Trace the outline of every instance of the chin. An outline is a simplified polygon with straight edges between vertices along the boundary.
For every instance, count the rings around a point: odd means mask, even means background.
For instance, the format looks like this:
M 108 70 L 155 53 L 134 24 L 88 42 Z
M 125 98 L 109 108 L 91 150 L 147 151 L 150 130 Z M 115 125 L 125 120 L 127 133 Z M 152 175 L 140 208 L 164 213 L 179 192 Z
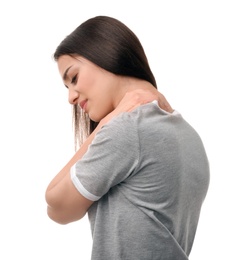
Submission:
M 101 118 L 96 115 L 90 115 L 89 113 L 89 118 L 93 121 L 99 123 L 97 122 L 101 122 L 99 121 L 103 118 Z
M 95 113 L 97 114 L 88 113 L 89 118 L 93 121 L 98 123 L 99 122 L 109 113 L 102 115 L 104 114 L 99 114 Z

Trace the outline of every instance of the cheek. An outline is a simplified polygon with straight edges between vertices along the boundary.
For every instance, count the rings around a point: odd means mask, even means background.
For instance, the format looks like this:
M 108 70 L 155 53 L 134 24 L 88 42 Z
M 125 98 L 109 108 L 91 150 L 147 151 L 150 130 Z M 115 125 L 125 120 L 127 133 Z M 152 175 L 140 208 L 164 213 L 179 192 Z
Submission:
M 96 81 L 94 75 L 93 75 L 87 71 L 83 72 L 79 75 L 78 82 L 78 91 L 81 93 L 88 94 L 93 92 L 95 88 Z

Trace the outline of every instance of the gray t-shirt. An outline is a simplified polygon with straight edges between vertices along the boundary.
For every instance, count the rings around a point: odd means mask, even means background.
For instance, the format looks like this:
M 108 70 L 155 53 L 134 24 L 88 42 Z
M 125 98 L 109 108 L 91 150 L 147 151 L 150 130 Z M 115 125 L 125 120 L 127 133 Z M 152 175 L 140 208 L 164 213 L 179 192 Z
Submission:
M 209 183 L 209 166 L 207 156 L 202 142 L 199 136 L 195 131 L 183 118 L 179 113 L 175 112 L 171 114 L 160 109 L 156 101 L 139 107 L 130 113 L 123 113 L 114 118 L 99 131 L 83 158 L 77 162 L 71 174 L 72 181 L 80 193 L 88 199 L 95 201 L 88 212 L 93 237 L 92 260 L 148 260 L 152 259 L 173 260 L 187 260 L 192 247 L 202 204 L 207 192 Z

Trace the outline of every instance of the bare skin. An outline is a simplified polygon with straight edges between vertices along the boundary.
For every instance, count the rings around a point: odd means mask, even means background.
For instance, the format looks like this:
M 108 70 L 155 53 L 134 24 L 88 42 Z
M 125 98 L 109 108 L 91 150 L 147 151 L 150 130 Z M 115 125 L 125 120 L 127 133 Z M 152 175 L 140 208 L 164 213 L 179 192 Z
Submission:
M 96 128 L 70 160 L 56 176 L 52 180 L 48 186 L 46 192 L 46 200 L 48 205 L 47 210 L 48 216 L 54 221 L 61 224 L 66 224 L 81 219 L 86 213 L 93 202 L 87 199 L 78 192 L 70 178 L 70 171 L 72 166 L 83 157 L 96 134 L 102 127 L 114 117 L 123 112 L 130 112 L 141 105 L 157 100 L 160 107 L 170 113 L 174 112 L 170 105 L 162 94 L 148 82 L 139 79 L 120 76 L 115 75 L 100 68 L 82 57 L 72 57 L 65 55 L 58 59 L 58 68 L 65 85 L 69 91 L 69 102 L 72 104 L 80 104 L 92 120 L 99 122 Z M 75 81 L 75 74 L 77 77 Z

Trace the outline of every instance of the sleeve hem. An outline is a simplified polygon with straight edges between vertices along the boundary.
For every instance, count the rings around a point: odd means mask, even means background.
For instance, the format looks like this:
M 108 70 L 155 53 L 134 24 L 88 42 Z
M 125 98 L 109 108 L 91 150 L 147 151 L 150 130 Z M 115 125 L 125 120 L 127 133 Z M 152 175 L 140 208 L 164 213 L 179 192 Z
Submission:
M 75 168 L 74 165 L 71 169 L 70 173 L 71 177 L 71 179 L 76 188 L 81 194 L 82 195 L 89 200 L 94 201 L 96 201 L 100 199 L 101 197 L 94 195 L 85 189 L 84 187 L 77 177 L 75 172 Z

